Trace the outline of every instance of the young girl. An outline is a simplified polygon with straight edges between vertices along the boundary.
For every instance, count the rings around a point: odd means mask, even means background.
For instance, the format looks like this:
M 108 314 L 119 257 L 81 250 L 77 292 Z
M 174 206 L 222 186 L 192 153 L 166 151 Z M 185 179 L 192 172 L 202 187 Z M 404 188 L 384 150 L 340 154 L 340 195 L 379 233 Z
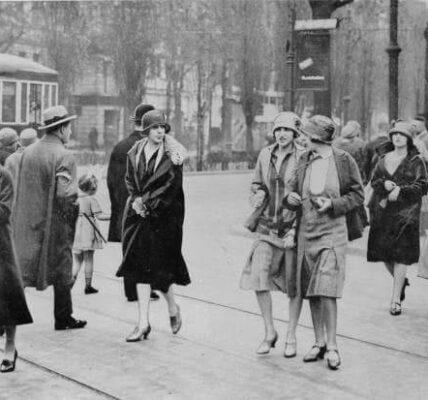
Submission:
M 74 283 L 80 270 L 83 262 L 85 263 L 85 282 L 86 280 L 85 294 L 91 294 L 99 292 L 92 286 L 93 268 L 93 263 L 94 251 L 103 248 L 103 241 L 105 241 L 100 231 L 97 220 L 109 220 L 109 216 L 103 215 L 100 205 L 94 196 L 97 190 L 97 178 L 91 174 L 85 174 L 79 178 L 78 186 L 81 192 L 78 198 L 79 213 L 77 221 L 73 249 L 74 259 L 73 278 Z

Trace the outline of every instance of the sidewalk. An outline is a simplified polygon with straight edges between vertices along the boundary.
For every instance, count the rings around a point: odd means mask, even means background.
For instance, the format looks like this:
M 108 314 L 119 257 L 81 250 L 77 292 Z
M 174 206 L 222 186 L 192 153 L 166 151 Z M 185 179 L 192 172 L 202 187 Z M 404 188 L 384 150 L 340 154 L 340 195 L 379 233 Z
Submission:
M 249 193 L 245 189 L 248 178 L 244 175 L 195 177 L 185 179 L 187 206 L 184 251 L 192 279 L 192 285 L 176 288 L 184 320 L 183 327 L 177 337 L 171 334 L 166 306 L 163 300 L 151 303 L 151 318 L 152 332 L 146 342 L 126 343 L 123 338 L 132 330 L 136 315 L 136 305 L 125 301 L 121 282 L 114 276 L 121 257 L 119 244 L 108 244 L 105 249 L 96 253 L 94 286 L 101 292 L 87 297 L 83 293 L 84 278 L 82 273 L 73 290 L 75 317 L 88 320 L 88 326 L 82 330 L 57 332 L 53 330 L 53 290 L 42 292 L 27 290 L 28 302 L 36 323 L 19 328 L 17 341 L 20 357 L 15 374 L 0 374 L 0 399 L 62 400 L 89 399 L 220 399 L 315 399 L 319 400 L 342 399 L 398 399 L 423 400 L 428 392 L 428 381 L 425 377 L 428 366 L 428 309 L 427 281 L 416 278 L 414 266 L 409 269 L 410 286 L 403 307 L 403 315 L 394 318 L 388 314 L 391 280 L 382 264 L 369 264 L 357 252 L 348 256 L 344 298 L 339 301 L 338 344 L 343 363 L 339 371 L 334 372 L 327 369 L 325 361 L 309 364 L 302 363 L 302 355 L 314 344 L 308 305 L 304 305 L 298 332 L 298 357 L 286 360 L 282 355 L 288 318 L 286 296 L 274 293 L 274 312 L 276 328 L 280 336 L 277 346 L 268 356 L 257 356 L 254 351 L 263 337 L 263 327 L 254 294 L 239 290 L 239 279 L 252 239 L 239 227 L 248 210 L 244 206 Z

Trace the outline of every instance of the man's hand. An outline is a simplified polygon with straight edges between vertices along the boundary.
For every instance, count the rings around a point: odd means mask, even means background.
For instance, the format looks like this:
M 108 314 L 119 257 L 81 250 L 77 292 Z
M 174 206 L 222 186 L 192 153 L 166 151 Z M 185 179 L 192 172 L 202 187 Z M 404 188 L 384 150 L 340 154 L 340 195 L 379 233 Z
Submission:
M 332 203 L 331 199 L 324 197 L 319 197 L 318 200 L 319 205 L 320 203 L 320 207 L 317 211 L 320 213 L 324 213 L 330 209 L 332 208 Z
M 296 207 L 301 205 L 302 201 L 301 197 L 298 193 L 294 192 L 293 192 L 288 195 L 287 200 L 288 204 Z

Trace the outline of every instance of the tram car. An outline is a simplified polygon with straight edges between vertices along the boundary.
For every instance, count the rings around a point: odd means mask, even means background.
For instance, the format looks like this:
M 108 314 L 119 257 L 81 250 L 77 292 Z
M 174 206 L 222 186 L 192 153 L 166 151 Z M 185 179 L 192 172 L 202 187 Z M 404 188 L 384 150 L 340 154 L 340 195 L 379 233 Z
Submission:
M 30 127 L 37 128 L 41 123 L 41 117 L 44 109 L 58 104 L 58 72 L 31 60 L 13 55 L 0 53 L 0 128 L 5 127 L 10 127 L 16 130 L 18 133 L 25 128 Z

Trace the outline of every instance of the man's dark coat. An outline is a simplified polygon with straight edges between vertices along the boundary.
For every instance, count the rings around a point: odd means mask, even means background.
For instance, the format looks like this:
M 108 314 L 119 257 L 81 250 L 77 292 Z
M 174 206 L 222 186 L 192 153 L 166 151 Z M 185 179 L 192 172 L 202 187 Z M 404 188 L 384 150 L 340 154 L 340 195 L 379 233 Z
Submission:
M 125 183 L 126 167 L 127 154 L 136 142 L 142 138 L 140 131 L 134 131 L 131 135 L 119 142 L 112 151 L 108 167 L 107 178 L 107 183 L 111 204 L 111 217 L 109 229 L 108 240 L 112 242 L 121 242 L 122 236 L 122 218 L 127 199 L 129 194 Z

